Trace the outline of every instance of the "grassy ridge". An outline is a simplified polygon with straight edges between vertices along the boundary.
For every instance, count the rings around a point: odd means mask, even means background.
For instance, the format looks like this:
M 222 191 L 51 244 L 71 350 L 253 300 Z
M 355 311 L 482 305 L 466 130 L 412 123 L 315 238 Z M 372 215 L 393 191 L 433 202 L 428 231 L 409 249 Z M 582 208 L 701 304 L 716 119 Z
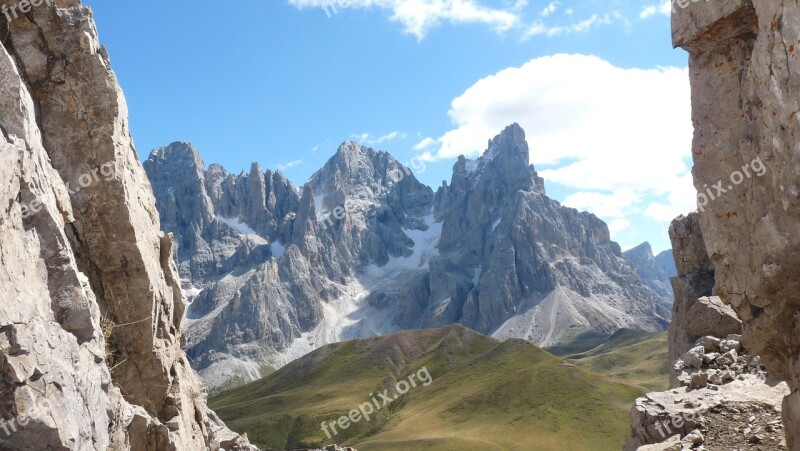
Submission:
M 361 451 L 414 449 L 447 450 L 458 449 L 619 450 L 628 431 L 629 411 L 633 399 L 644 392 L 641 388 L 616 381 L 560 359 L 522 340 L 497 341 L 456 325 L 439 329 L 403 332 L 391 336 L 358 340 L 326 346 L 290 364 L 262 380 L 223 393 L 211 399 L 211 406 L 232 429 L 247 433 L 253 442 L 265 449 L 289 449 L 336 443 L 353 445 Z M 425 366 L 434 380 L 430 385 L 412 388 L 410 392 L 385 406 L 368 421 L 361 420 L 331 439 L 327 438 L 320 428 L 321 421 L 331 422 L 369 400 L 370 394 L 389 389 L 392 394 L 395 382 Z M 614 361 L 604 357 L 629 347 L 643 354 L 650 347 L 636 348 L 638 342 L 622 340 L 623 346 L 578 359 L 581 365 L 602 367 Z
M 566 356 L 569 362 L 594 372 L 606 375 L 616 380 L 640 387 L 648 391 L 662 391 L 668 389 L 668 366 L 667 359 L 668 341 L 667 332 L 652 333 L 623 329 L 614 334 L 604 343 L 587 352 Z

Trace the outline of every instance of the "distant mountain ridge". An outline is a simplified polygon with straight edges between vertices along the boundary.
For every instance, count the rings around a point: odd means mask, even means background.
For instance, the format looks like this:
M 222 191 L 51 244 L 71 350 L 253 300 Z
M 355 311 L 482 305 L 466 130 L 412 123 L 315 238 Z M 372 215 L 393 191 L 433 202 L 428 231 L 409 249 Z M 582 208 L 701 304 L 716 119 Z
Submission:
M 177 263 L 186 293 L 192 301 L 187 331 L 189 356 L 212 390 L 255 379 L 265 371 L 279 367 L 323 345 L 347 339 L 457 323 L 499 338 L 522 338 L 542 346 L 557 345 L 590 330 L 608 335 L 623 327 L 653 331 L 666 327 L 669 311 L 641 282 L 634 267 L 623 258 L 618 244 L 611 242 L 607 226 L 595 216 L 564 207 L 546 196 L 544 183 L 530 164 L 524 131 L 515 123 L 491 140 L 485 153 L 476 160 L 459 159 L 454 165 L 452 179 L 434 193 L 392 156 L 349 141 L 342 144 L 332 158 L 301 187 L 295 187 L 281 175 L 254 165 L 248 173 L 232 175 L 216 164 L 206 168 L 197 151 L 190 143 L 176 143 L 154 150 L 144 165 L 154 189 L 164 231 L 175 233 Z
M 647 242 L 645 242 L 627 251 L 623 252 L 623 256 L 635 266 L 642 281 L 658 298 L 671 305 L 674 299 L 674 295 L 670 279 L 677 276 L 677 271 L 673 254 L 671 249 L 662 252 L 654 256 L 651 245 Z

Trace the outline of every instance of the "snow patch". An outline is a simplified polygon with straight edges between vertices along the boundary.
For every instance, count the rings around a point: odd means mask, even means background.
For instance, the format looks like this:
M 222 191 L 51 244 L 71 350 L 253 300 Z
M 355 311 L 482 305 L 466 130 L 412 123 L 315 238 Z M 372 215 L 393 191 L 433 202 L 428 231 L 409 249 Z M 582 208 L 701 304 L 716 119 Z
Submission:
M 473 286 L 477 286 L 480 280 L 480 279 L 482 272 L 482 266 L 478 266 L 475 270 L 474 275 L 472 280 Z
M 216 214 L 216 218 L 223 222 L 232 227 L 247 238 L 248 238 L 258 245 L 266 245 L 268 241 L 259 235 L 252 229 L 240 220 L 240 218 L 226 218 Z
M 443 223 L 436 223 L 432 213 L 425 218 L 425 222 L 428 227 L 428 230 L 419 230 L 403 229 L 407 236 L 414 242 L 413 253 L 408 257 L 392 257 L 386 265 L 379 267 L 373 264 L 366 268 L 365 275 L 375 278 L 396 277 L 406 270 L 423 270 L 428 269 L 431 258 L 439 255 L 438 245 L 441 238 Z
M 357 338 L 371 337 L 393 333 L 400 329 L 392 322 L 393 315 L 391 309 L 381 310 L 376 309 L 368 304 L 367 299 L 369 292 L 363 284 L 357 281 L 352 281 L 346 286 L 342 287 L 345 294 L 332 302 L 323 302 L 323 319 L 320 324 L 311 331 L 303 333 L 300 337 L 294 340 L 289 348 L 281 352 L 270 359 L 270 363 L 277 369 L 325 345 Z
M 226 218 L 217 214 L 216 218 L 229 225 L 235 229 L 239 232 L 246 235 L 253 234 L 257 233 L 239 219 L 241 218 Z

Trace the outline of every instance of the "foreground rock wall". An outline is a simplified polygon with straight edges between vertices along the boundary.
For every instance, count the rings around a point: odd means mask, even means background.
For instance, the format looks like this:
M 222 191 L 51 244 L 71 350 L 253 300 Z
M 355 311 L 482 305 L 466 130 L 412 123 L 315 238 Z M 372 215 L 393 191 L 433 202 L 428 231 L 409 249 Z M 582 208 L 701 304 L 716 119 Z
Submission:
M 129 133 L 126 105 L 104 49 L 99 43 L 91 12 L 76 0 L 59 0 L 56 7 L 45 2 L 23 14 L 10 14 L 11 21 L 0 20 L 0 248 L 0 449 L 249 449 L 246 439 L 230 432 L 206 406 L 205 391 L 183 354 L 181 326 L 186 308 L 172 260 L 172 238 L 159 232 L 159 219 L 151 189 L 138 158 Z M 3 8 L 20 8 L 16 1 L 1 0 Z
M 700 225 L 707 250 L 715 269 L 716 289 L 721 299 L 732 306 L 744 322 L 744 347 L 761 356 L 770 373 L 788 381 L 793 393 L 784 401 L 783 412 L 790 449 L 800 449 L 800 326 L 797 313 L 800 308 L 800 207 L 800 163 L 798 143 L 800 128 L 800 62 L 797 54 L 800 43 L 800 4 L 792 0 L 713 0 L 706 2 L 688 2 L 675 8 L 672 19 L 674 45 L 689 51 L 689 60 L 695 133 L 693 146 L 694 178 L 701 206 Z

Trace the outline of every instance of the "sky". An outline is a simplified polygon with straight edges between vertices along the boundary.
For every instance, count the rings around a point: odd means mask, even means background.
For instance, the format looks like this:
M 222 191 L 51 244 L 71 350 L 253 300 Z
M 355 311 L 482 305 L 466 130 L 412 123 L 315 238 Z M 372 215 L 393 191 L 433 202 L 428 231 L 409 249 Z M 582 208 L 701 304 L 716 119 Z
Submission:
M 656 252 L 669 248 L 668 225 L 672 218 L 695 209 L 695 194 L 691 178 L 691 111 L 686 52 L 671 48 L 668 0 L 238 0 L 234 2 L 129 0 L 83 0 L 94 12 L 101 41 L 106 47 L 128 103 L 132 133 L 141 159 L 146 159 L 152 149 L 178 140 L 194 142 L 206 164 L 219 163 L 232 172 L 248 170 L 253 162 L 282 173 L 299 186 L 326 162 L 345 139 L 390 152 L 402 163 L 415 161 L 415 176 L 435 189 L 449 179 L 457 156 L 476 157 L 485 150 L 487 141 L 515 121 L 526 130 L 531 162 L 545 181 L 549 195 L 568 206 L 594 213 L 608 223 L 612 236 L 625 250 L 648 240 Z

